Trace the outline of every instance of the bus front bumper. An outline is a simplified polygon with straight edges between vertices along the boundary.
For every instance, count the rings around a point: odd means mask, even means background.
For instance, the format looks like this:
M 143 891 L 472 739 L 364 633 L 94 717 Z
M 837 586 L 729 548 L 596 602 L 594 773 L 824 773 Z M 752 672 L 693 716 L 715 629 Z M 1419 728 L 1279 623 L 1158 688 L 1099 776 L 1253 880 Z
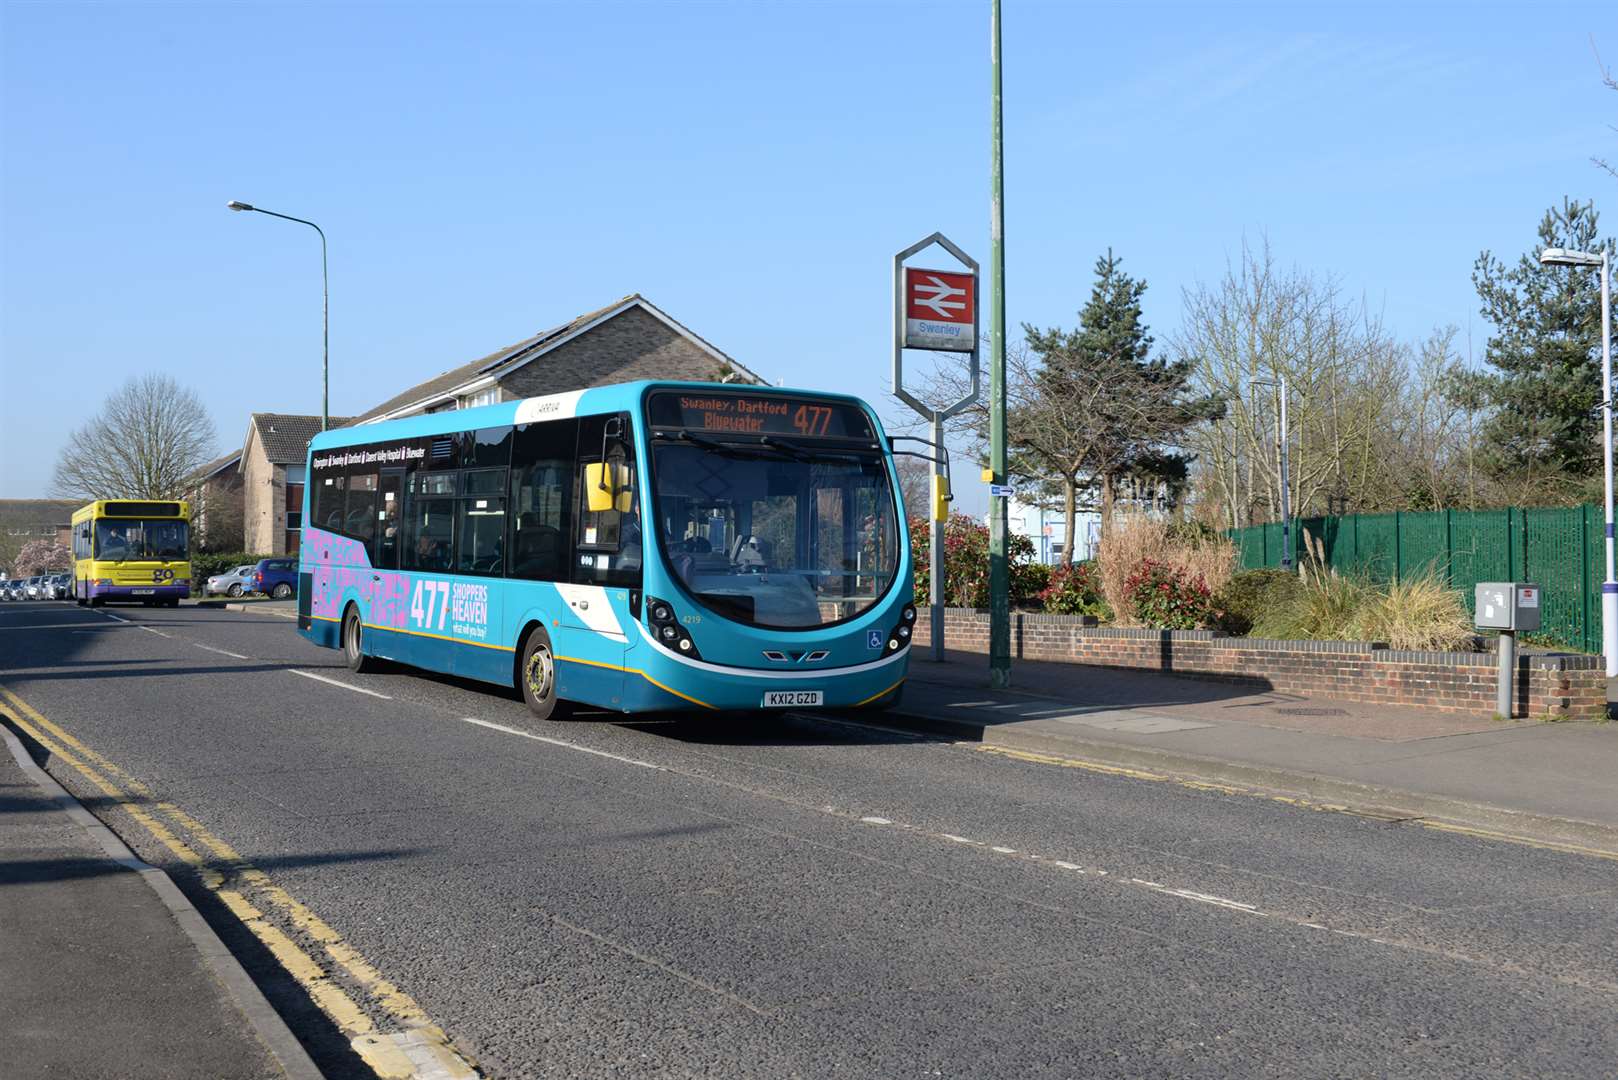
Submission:
M 87 599 L 121 600 L 182 599 L 188 598 L 190 594 L 189 585 L 101 585 L 91 581 L 88 585 Z
M 817 676 L 808 673 L 788 679 L 746 669 L 702 670 L 677 662 L 644 646 L 632 652 L 624 688 L 625 711 L 695 710 L 708 711 L 737 711 L 811 709 L 843 709 L 878 707 L 892 700 L 906 679 L 910 647 L 883 662 L 841 670 L 833 669 Z

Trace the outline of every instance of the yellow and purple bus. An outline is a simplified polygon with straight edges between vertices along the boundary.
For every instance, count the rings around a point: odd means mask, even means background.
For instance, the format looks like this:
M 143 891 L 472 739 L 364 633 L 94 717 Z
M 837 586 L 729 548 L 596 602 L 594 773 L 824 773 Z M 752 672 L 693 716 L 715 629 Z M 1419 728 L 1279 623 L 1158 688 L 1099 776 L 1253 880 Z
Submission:
M 94 501 L 72 514 L 73 594 L 79 605 L 100 606 L 110 600 L 177 606 L 190 593 L 189 530 L 190 508 L 186 501 L 122 499 Z
M 572 701 L 618 711 L 884 707 L 898 701 L 916 617 L 909 550 L 890 444 L 870 406 L 845 395 L 751 386 L 637 382 L 339 429 L 316 436 L 309 451 L 299 585 L 299 629 L 311 641 L 342 650 L 355 672 L 382 658 L 517 688 L 538 717 Z

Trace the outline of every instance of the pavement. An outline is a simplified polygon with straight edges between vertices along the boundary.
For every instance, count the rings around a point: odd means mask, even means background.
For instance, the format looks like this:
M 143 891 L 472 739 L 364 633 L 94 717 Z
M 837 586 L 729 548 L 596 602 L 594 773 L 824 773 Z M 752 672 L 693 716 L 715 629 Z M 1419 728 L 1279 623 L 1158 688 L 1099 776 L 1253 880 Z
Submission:
M 313 1079 L 320 1075 L 289 1030 L 189 902 L 163 873 L 142 862 L 32 761 L 11 731 L 0 728 L 7 746 L 0 748 L 0 966 L 0 1017 L 4 1017 L 4 1076 Z
M 987 659 L 980 653 L 950 652 L 942 664 L 916 654 L 895 724 L 999 748 L 1077 758 L 1096 763 L 1292 795 L 1388 817 L 1429 820 L 1618 854 L 1618 724 L 1511 721 L 1264 691 L 1234 683 L 1050 662 L 1016 661 L 1011 691 L 987 690 Z
M 1605 1075 L 1618 1057 L 1618 862 L 1584 851 L 1429 827 L 1431 822 L 1339 813 L 1035 753 L 871 725 L 866 714 L 618 717 L 599 713 L 539 724 L 509 691 L 402 668 L 357 676 L 270 610 L 78 608 L 21 604 L 0 606 L 0 695 L 53 774 L 144 859 L 168 873 L 236 955 L 329 1079 L 373 1076 L 379 1049 L 419 1064 L 396 1075 L 519 1077 L 1196 1077 Z M 210 876 L 172 846 L 221 858 Z M 83 763 L 131 799 L 103 799 Z M 1148 713 L 1177 707 L 1162 697 L 1142 704 Z

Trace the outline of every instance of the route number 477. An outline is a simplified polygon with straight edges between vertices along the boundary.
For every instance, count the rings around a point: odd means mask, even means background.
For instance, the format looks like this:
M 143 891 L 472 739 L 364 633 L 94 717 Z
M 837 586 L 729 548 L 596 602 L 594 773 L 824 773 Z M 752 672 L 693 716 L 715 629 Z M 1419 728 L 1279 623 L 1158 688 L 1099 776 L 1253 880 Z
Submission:
M 411 616 L 416 625 L 424 629 L 433 629 L 435 600 L 437 600 L 437 629 L 443 630 L 445 624 L 450 594 L 450 583 L 446 581 L 418 580 L 413 591 L 410 609 Z

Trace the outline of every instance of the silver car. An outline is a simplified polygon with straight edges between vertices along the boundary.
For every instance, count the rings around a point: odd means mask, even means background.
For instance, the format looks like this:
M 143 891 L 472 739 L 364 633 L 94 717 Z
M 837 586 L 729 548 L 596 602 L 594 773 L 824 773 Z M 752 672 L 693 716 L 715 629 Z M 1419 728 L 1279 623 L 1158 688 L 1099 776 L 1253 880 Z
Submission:
M 205 594 L 210 596 L 225 595 L 235 598 L 253 590 L 252 576 L 257 564 L 245 564 L 234 568 L 224 573 L 208 577 L 205 587 Z

